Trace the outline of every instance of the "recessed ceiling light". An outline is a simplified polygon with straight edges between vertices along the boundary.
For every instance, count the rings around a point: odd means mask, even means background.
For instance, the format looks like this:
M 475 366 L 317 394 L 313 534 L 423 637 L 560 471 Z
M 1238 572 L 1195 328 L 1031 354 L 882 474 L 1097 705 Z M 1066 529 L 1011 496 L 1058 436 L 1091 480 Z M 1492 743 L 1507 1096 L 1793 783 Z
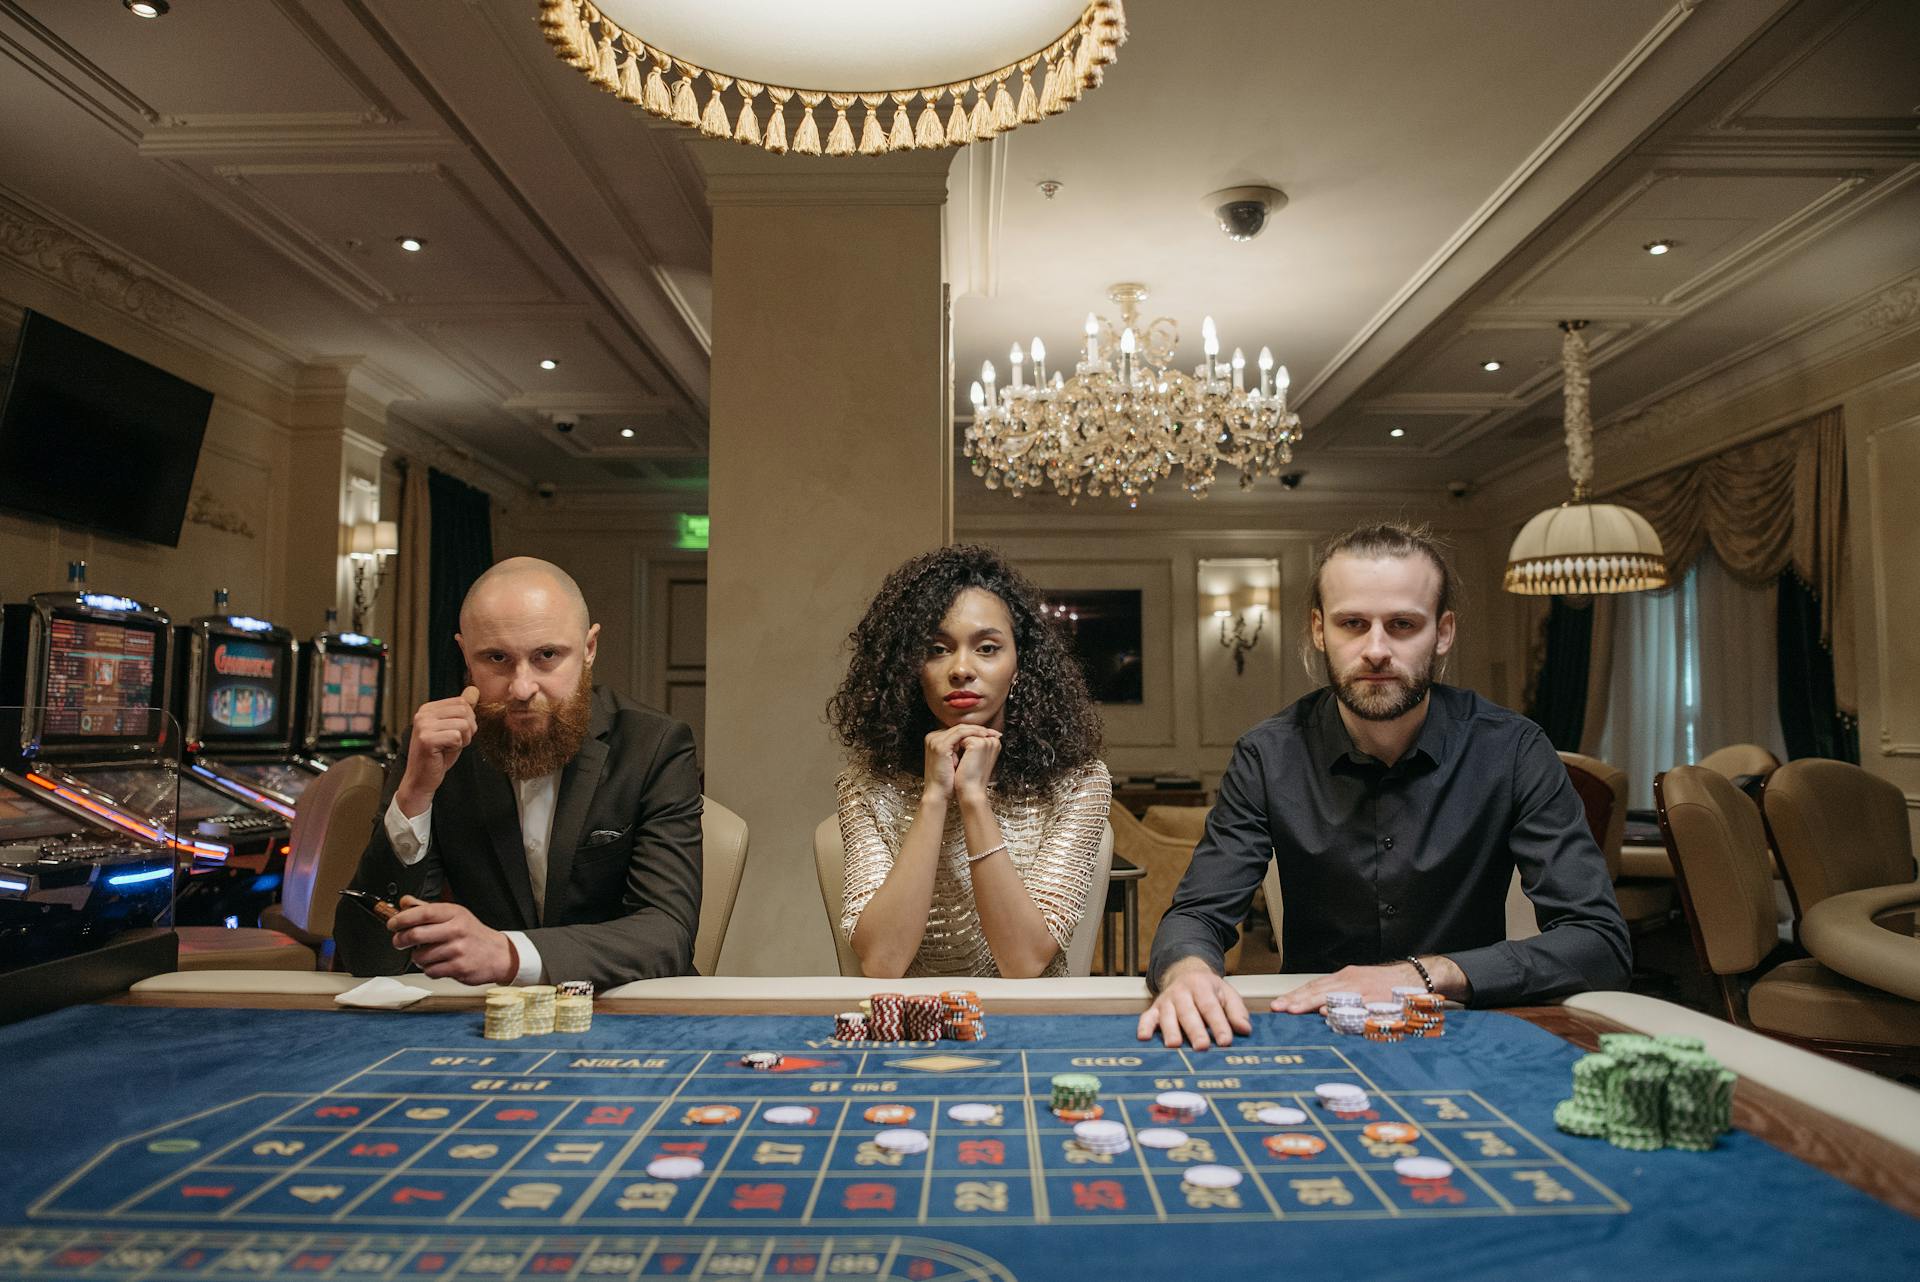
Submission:
M 1393 427 L 1388 433 L 1390 437 L 1398 439 L 1406 436 L 1406 432 L 1404 428 L 1398 427 Z
M 157 18 L 166 15 L 171 7 L 167 0 L 122 0 L 123 6 L 136 16 L 149 19 Z
M 1646 253 L 1656 256 L 1664 255 L 1674 248 L 1675 242 L 1669 239 L 1659 239 L 1647 243 L 1643 247 Z
M 558 363 L 556 359 L 552 358 L 541 358 L 538 363 L 540 368 L 543 370 L 551 371 L 557 368 Z
M 635 429 L 631 427 L 621 429 L 620 434 L 623 438 L 630 439 L 634 438 L 636 434 Z
M 397 237 L 397 242 L 402 249 L 410 253 L 417 253 L 424 249 L 426 242 L 421 239 L 410 236 Z
M 1483 371 L 1490 372 L 1496 372 L 1503 367 L 1503 362 L 1498 359 L 1489 359 L 1481 361 L 1481 367 Z

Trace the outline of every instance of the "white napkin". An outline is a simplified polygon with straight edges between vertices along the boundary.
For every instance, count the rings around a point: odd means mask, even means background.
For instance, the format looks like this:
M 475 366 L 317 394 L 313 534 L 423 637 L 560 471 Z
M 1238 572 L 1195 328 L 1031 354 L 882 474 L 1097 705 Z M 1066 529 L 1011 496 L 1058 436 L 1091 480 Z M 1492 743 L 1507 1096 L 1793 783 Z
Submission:
M 374 1009 L 401 1009 L 429 996 L 428 991 L 407 985 L 392 977 L 377 977 L 336 995 L 334 1000 L 338 1005 Z

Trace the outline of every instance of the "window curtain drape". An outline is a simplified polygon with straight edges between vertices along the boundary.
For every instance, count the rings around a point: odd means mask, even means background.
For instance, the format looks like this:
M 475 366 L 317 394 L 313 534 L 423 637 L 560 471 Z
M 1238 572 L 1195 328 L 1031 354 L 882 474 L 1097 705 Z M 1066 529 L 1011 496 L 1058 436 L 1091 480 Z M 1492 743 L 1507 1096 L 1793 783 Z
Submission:
M 1778 710 L 1788 758 L 1822 757 L 1860 764 L 1857 721 L 1840 712 L 1836 699 L 1833 654 L 1821 644 L 1819 602 L 1812 588 L 1789 568 L 1777 581 Z
M 428 482 L 431 535 L 426 644 L 428 659 L 428 700 L 457 696 L 465 684 L 464 663 L 455 641 L 461 603 L 472 584 L 493 562 L 489 495 L 437 470 L 429 469 Z
M 430 684 L 428 661 L 430 629 L 429 598 L 431 543 L 431 521 L 427 466 L 405 458 L 399 462 L 401 474 L 399 553 L 395 577 L 395 616 L 389 654 L 389 703 L 387 727 L 404 741 L 413 711 L 425 700 Z
M 1579 751 L 1587 709 L 1594 615 L 1592 601 L 1554 595 L 1542 624 L 1543 648 L 1527 703 L 1526 715 L 1540 725 L 1558 751 Z

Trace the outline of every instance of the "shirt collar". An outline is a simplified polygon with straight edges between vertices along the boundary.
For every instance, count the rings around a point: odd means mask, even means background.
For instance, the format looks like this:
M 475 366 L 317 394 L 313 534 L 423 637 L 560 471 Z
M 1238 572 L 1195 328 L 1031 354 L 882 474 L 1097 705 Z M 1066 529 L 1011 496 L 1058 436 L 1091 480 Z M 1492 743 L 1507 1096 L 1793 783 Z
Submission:
M 1417 762 L 1424 768 L 1440 764 L 1447 759 L 1454 742 L 1456 717 L 1451 688 L 1437 683 L 1430 687 L 1427 715 L 1419 735 L 1406 754 L 1392 767 L 1387 767 L 1355 746 L 1340 714 L 1338 698 L 1331 686 L 1323 688 L 1320 700 L 1311 717 L 1309 734 L 1315 759 L 1322 769 L 1328 771 L 1360 769 L 1404 771 Z

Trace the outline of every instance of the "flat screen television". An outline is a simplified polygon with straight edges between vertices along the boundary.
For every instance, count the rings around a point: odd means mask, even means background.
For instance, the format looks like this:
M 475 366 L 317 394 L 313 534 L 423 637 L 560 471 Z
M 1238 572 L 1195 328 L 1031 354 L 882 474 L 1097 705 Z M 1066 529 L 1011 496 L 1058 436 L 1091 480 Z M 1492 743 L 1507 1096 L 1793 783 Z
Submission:
M 213 394 L 34 311 L 26 311 L 0 411 L 0 507 L 59 522 L 162 545 L 177 547 Z
M 1042 592 L 1048 616 L 1067 641 L 1085 675 L 1093 701 L 1104 704 L 1137 705 L 1143 702 L 1143 670 L 1142 592 L 1138 589 L 1049 589 Z

